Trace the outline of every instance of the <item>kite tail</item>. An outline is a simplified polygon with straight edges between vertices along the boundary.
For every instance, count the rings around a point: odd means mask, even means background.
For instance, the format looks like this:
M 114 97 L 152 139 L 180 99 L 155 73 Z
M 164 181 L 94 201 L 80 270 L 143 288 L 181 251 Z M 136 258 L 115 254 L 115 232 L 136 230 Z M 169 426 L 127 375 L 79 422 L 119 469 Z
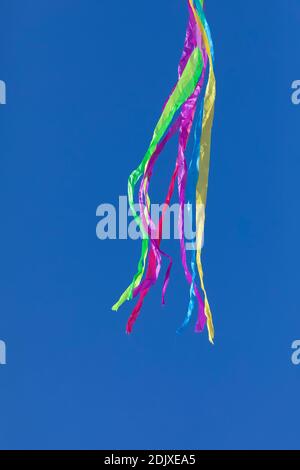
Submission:
M 165 212 L 169 205 L 174 190 L 175 178 L 178 177 L 178 186 L 181 187 L 182 176 L 179 177 L 179 170 L 182 174 L 182 155 L 186 148 L 193 121 L 194 114 L 197 101 L 197 90 L 193 94 L 182 107 L 179 117 L 171 129 L 172 135 L 174 127 L 180 131 L 178 156 L 175 169 L 172 178 L 167 198 L 164 205 L 163 216 L 159 220 L 158 236 L 159 240 L 157 244 L 157 233 L 155 229 L 155 225 L 151 217 L 149 204 L 145 205 L 145 202 L 150 200 L 148 193 L 149 185 L 154 165 L 161 151 L 160 147 L 150 159 L 142 181 L 140 185 L 139 199 L 140 207 L 140 215 L 144 228 L 148 233 L 151 245 L 149 257 L 149 264 L 145 279 L 134 291 L 133 298 L 139 292 L 140 298 L 130 317 L 127 327 L 127 332 L 131 331 L 134 323 L 138 317 L 145 298 L 150 289 L 157 280 L 161 269 L 161 254 L 168 257 L 165 253 L 160 250 L 160 246 L 162 234 L 162 228 Z M 183 53 L 180 62 L 178 70 L 178 78 L 179 80 L 190 57 L 194 49 L 197 45 L 196 28 L 196 24 L 191 9 L 188 10 L 190 14 Z M 165 304 L 165 296 L 170 277 L 172 265 L 172 259 L 170 259 L 163 286 L 162 295 L 162 304 Z M 206 320 L 204 313 L 204 305 L 199 291 L 197 289 L 197 296 L 199 303 L 199 314 L 203 321 L 203 328 Z M 192 278 L 188 271 L 183 241 L 181 248 L 183 262 L 187 278 L 191 284 Z M 181 190 L 179 190 L 181 205 L 181 210 L 185 206 L 183 194 Z M 154 262 L 156 259 L 156 271 L 154 271 Z M 183 230 L 184 223 L 184 219 L 181 224 Z M 167 135 L 168 140 L 170 136 L 170 131 Z M 156 235 L 152 239 L 152 233 Z M 162 143 L 165 144 L 166 137 Z M 180 233 L 184 233 L 181 229 Z
M 178 80 L 163 108 L 161 116 L 155 128 L 151 142 L 142 161 L 128 178 L 128 197 L 130 209 L 136 223 L 142 233 L 142 248 L 137 270 L 130 284 L 113 307 L 115 311 L 126 301 L 139 296 L 128 321 L 126 331 L 130 333 L 139 315 L 145 299 L 151 287 L 156 283 L 162 268 L 162 258 L 167 259 L 168 265 L 162 287 L 162 301 L 164 305 L 167 287 L 169 283 L 173 261 L 161 248 L 165 215 L 174 193 L 175 185 L 177 181 L 179 200 L 179 212 L 178 223 L 181 258 L 185 276 L 190 286 L 190 299 L 186 317 L 180 330 L 190 322 L 196 298 L 198 302 L 198 317 L 195 331 L 202 331 L 207 323 L 210 342 L 214 340 L 214 330 L 210 308 L 205 287 L 201 253 L 204 230 L 209 168 L 211 137 L 216 91 L 215 77 L 213 68 L 214 52 L 210 31 L 203 10 L 203 0 L 188 0 L 189 18 L 183 51 L 178 68 Z M 172 175 L 162 213 L 157 224 L 151 219 L 151 207 L 149 188 L 155 164 L 170 139 L 178 133 L 179 137 L 178 150 L 175 168 Z M 194 184 L 196 207 L 196 243 L 191 262 L 191 272 L 188 267 L 185 240 L 185 212 L 186 194 L 189 174 L 186 157 L 187 146 L 193 126 L 198 102 L 200 102 L 200 110 L 195 135 L 196 141 L 190 167 L 197 179 Z M 139 209 L 138 215 L 134 202 L 134 195 L 138 182 L 140 186 L 138 195 Z M 202 300 L 200 289 L 204 295 Z
M 208 182 L 210 158 L 211 141 L 211 137 L 214 114 L 214 110 L 216 95 L 216 83 L 214 71 L 214 49 L 211 37 L 211 33 L 202 8 L 203 4 L 198 0 L 188 0 L 196 21 L 199 27 L 205 48 L 208 55 L 209 67 L 208 81 L 205 94 L 200 150 L 199 165 L 199 175 L 196 188 L 196 215 L 197 237 L 197 250 L 196 259 L 201 286 L 204 295 L 205 313 L 207 320 L 208 333 L 210 342 L 213 343 L 214 339 L 214 326 L 210 307 L 204 283 L 204 276 L 201 256 L 202 252 L 202 245 L 204 236 L 205 212 L 207 197 Z M 200 328 L 200 324 L 196 324 L 196 330 Z

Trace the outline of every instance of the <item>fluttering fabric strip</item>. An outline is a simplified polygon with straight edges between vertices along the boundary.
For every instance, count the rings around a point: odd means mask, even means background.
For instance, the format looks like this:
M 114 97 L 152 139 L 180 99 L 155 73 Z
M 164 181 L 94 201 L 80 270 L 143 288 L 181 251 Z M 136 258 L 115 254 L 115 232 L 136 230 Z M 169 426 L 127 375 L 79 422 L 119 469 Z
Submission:
M 152 173 L 153 166 L 158 157 L 160 152 L 155 152 L 148 164 L 144 177 L 140 186 L 139 198 L 140 204 L 140 213 L 145 229 L 151 227 L 148 233 L 150 237 L 151 247 L 149 258 L 149 263 L 146 278 L 134 292 L 134 296 L 139 292 L 141 297 L 129 320 L 127 327 L 127 331 L 131 331 L 133 324 L 137 317 L 141 309 L 143 301 L 150 288 L 157 280 L 161 267 L 161 258 L 158 252 L 166 256 L 159 248 L 161 240 L 163 216 L 160 220 L 158 234 L 155 231 L 155 227 L 149 212 L 144 217 L 143 210 L 147 191 Z M 167 198 L 164 208 L 168 207 L 174 188 L 174 179 L 178 176 L 178 185 L 180 201 L 181 213 L 179 224 L 179 232 L 181 236 L 181 243 L 182 259 L 188 281 L 192 283 L 192 277 L 187 268 L 185 248 L 183 235 L 184 219 L 184 187 L 182 183 L 183 179 L 179 172 L 185 172 L 185 163 L 184 152 L 187 144 L 197 102 L 197 97 L 201 89 L 204 79 L 205 70 L 203 69 L 200 81 L 197 86 L 193 94 L 182 107 L 180 115 L 175 125 L 180 121 L 179 130 L 179 146 L 178 155 Z M 180 78 L 189 57 L 192 51 L 197 44 L 196 37 L 196 24 L 191 9 L 190 11 L 190 17 L 183 54 L 180 63 L 178 73 Z M 205 324 L 204 305 L 200 294 L 197 288 L 195 287 L 197 297 L 199 305 L 199 321 Z M 165 303 L 165 293 L 169 281 L 172 264 L 172 260 L 170 260 L 163 286 L 163 291 L 162 302 Z M 156 270 L 154 270 L 154 262 L 156 259 Z M 147 185 L 143 184 L 146 177 Z M 151 234 L 156 234 L 153 240 Z M 158 237 L 159 239 L 158 243 L 155 242 Z
M 140 208 L 140 214 L 145 230 L 150 226 L 150 231 L 148 228 L 148 236 L 150 236 L 151 244 L 148 267 L 145 280 L 134 289 L 133 297 L 140 295 L 140 298 L 128 321 L 127 328 L 127 332 L 131 332 L 133 325 L 137 318 L 142 307 L 143 302 L 152 285 L 157 281 L 161 266 L 160 246 L 162 233 L 162 228 L 165 212 L 170 203 L 173 194 L 178 171 L 177 161 L 172 177 L 162 216 L 160 217 L 158 230 L 155 229 L 155 225 L 151 219 L 150 210 L 150 199 L 148 193 L 149 185 L 154 165 L 164 147 L 169 140 L 178 130 L 181 124 L 182 119 L 180 115 L 168 132 L 164 139 L 160 143 L 148 162 L 144 176 L 140 186 L 139 196 Z M 185 45 L 179 68 L 179 79 L 190 56 L 190 43 L 193 38 L 191 23 L 189 25 L 186 36 Z M 162 303 L 165 304 L 165 295 L 170 276 L 172 264 L 172 260 L 170 259 L 163 286 Z M 148 208 L 148 212 L 144 216 L 144 211 Z M 154 238 L 151 237 L 154 232 Z
M 128 199 L 131 212 L 143 235 L 142 248 L 142 253 L 138 265 L 138 269 L 131 284 L 121 296 L 118 302 L 113 306 L 113 310 L 117 310 L 124 302 L 132 297 L 133 289 L 139 285 L 144 273 L 148 249 L 148 236 L 143 227 L 141 220 L 136 211 L 134 205 L 134 192 L 137 183 L 144 173 L 146 166 L 172 121 L 176 113 L 182 105 L 192 94 L 196 87 L 202 72 L 203 64 L 201 53 L 198 48 L 195 48 L 189 59 L 180 79 L 177 84 L 165 107 L 156 127 L 154 133 L 152 140 L 143 160 L 140 164 L 131 174 L 128 181 Z
M 145 298 L 151 287 L 157 280 L 161 270 L 163 256 L 168 260 L 168 266 L 163 285 L 162 302 L 165 303 L 165 295 L 171 272 L 172 260 L 161 248 L 162 232 L 165 212 L 169 205 L 174 192 L 175 184 L 177 178 L 180 211 L 178 223 L 181 257 L 186 278 L 190 286 L 190 300 L 186 317 L 179 331 L 189 323 L 194 307 L 196 297 L 198 301 L 198 319 L 196 325 L 196 332 L 202 331 L 207 323 L 210 342 L 214 340 L 214 330 L 211 313 L 204 284 L 204 279 L 201 256 L 202 242 L 204 234 L 205 212 L 207 193 L 210 155 L 211 131 L 213 121 L 216 86 L 213 64 L 214 54 L 210 31 L 203 10 L 203 0 L 187 0 L 189 11 L 189 18 L 184 47 L 178 70 L 178 81 L 164 107 L 149 147 L 141 163 L 131 174 L 128 181 L 128 196 L 131 212 L 143 236 L 141 254 L 137 270 L 131 283 L 114 306 L 112 310 L 117 310 L 127 300 L 139 296 L 138 301 L 128 321 L 126 332 L 130 333 L 139 314 Z M 149 193 L 149 187 L 154 167 L 166 144 L 177 132 L 179 136 L 177 159 L 166 198 L 163 212 L 156 227 L 151 217 L 151 207 Z M 195 131 L 195 145 L 190 167 L 194 182 L 196 197 L 196 247 L 192 257 L 191 265 L 192 273 L 188 269 L 185 242 L 185 213 L 186 191 L 189 175 L 186 158 L 186 151 L 196 112 L 198 101 L 199 103 L 198 121 Z M 134 196 L 136 186 L 140 179 L 139 200 L 139 215 L 135 209 Z M 196 264 L 198 269 L 200 285 L 204 296 L 203 301 L 197 282 Z
M 202 289 L 204 293 L 205 311 L 207 322 L 209 338 L 212 343 L 214 339 L 214 328 L 211 311 L 204 283 L 204 276 L 201 257 L 202 243 L 204 235 L 205 217 L 205 212 L 207 197 L 210 158 L 211 140 L 211 136 L 214 114 L 214 110 L 216 94 L 216 83 L 213 62 L 213 50 L 211 37 L 201 4 L 199 0 L 189 0 L 190 5 L 194 14 L 197 23 L 200 29 L 209 60 L 209 74 L 204 103 L 204 109 L 200 149 L 199 176 L 196 191 L 196 202 L 197 212 L 196 216 L 197 236 L 197 263 L 200 279 Z

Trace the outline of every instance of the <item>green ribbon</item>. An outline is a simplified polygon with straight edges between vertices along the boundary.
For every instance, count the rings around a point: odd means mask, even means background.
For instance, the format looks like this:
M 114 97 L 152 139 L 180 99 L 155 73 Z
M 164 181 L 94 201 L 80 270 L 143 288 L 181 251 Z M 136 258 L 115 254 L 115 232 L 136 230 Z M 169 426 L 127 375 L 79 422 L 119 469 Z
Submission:
M 141 254 L 138 265 L 137 271 L 131 283 L 123 293 L 118 301 L 112 308 L 116 312 L 124 302 L 132 298 L 134 288 L 138 287 L 144 274 L 148 250 L 149 240 L 148 235 L 145 231 L 140 217 L 137 213 L 134 207 L 134 193 L 136 185 L 139 180 L 144 173 L 147 165 L 157 146 L 165 134 L 173 119 L 176 113 L 185 102 L 193 93 L 200 79 L 203 67 L 203 61 L 201 52 L 197 46 L 190 57 L 182 74 L 164 109 L 155 129 L 150 145 L 141 163 L 130 175 L 128 181 L 128 195 L 129 205 L 133 216 L 136 223 L 140 229 L 143 236 Z

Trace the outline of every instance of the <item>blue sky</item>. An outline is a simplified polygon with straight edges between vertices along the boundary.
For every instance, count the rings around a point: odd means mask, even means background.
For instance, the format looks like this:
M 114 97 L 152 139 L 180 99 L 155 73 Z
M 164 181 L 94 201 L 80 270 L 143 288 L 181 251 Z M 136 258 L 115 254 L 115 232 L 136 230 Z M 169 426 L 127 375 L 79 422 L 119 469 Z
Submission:
M 174 255 L 175 264 L 164 310 L 160 304 L 161 282 L 149 294 L 133 335 L 125 335 L 125 324 L 133 305 L 127 304 L 117 315 L 109 309 L 133 275 L 139 255 L 140 243 L 131 241 L 101 241 L 96 238 L 96 207 L 103 202 L 117 203 L 119 195 L 126 194 L 127 176 L 142 158 L 167 95 L 174 84 L 188 16 L 185 2 L 170 0 L 100 2 L 95 0 L 1 0 L 2 22 L 0 79 L 7 83 L 7 106 L 0 106 L 1 141 L 0 178 L 1 232 L 0 339 L 6 340 L 8 365 L 0 367 L 0 448 L 7 449 L 91 449 L 162 448 L 182 449 L 299 448 L 299 403 L 300 369 L 291 364 L 291 343 L 300 338 L 299 265 L 299 176 L 298 131 L 300 107 L 291 105 L 291 82 L 300 78 L 299 39 L 300 6 L 297 0 L 289 0 L 283 9 L 280 1 L 263 0 L 255 11 L 251 3 L 234 0 L 230 2 L 208 1 L 206 9 L 215 44 L 218 91 L 213 139 L 204 259 L 207 288 L 215 319 L 216 343 L 212 348 L 205 335 L 194 335 L 192 325 L 180 337 L 175 333 L 187 310 L 188 290 L 179 260 L 178 242 L 166 242 L 165 249 Z M 170 143 L 153 176 L 153 200 L 161 202 L 176 154 L 176 143 Z

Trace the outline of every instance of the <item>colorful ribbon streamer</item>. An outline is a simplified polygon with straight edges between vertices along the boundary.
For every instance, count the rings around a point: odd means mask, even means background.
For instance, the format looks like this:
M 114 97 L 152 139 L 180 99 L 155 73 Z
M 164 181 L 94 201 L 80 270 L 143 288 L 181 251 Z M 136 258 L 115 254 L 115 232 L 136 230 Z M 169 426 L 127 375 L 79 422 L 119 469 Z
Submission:
M 163 285 L 162 302 L 165 303 L 165 297 L 173 262 L 170 256 L 161 250 L 163 226 L 165 214 L 173 196 L 176 182 L 178 187 L 179 203 L 178 233 L 179 231 L 181 257 L 185 275 L 190 287 L 190 298 L 187 315 L 179 332 L 189 323 L 193 312 L 196 298 L 198 303 L 198 316 L 195 331 L 200 333 L 207 324 L 209 339 L 213 343 L 214 330 L 211 312 L 205 288 L 201 254 L 204 231 L 210 157 L 211 138 L 216 92 L 216 84 L 214 70 L 214 49 L 208 24 L 203 9 L 204 0 L 188 0 L 189 18 L 184 47 L 178 70 L 178 81 L 165 104 L 148 149 L 141 163 L 131 174 L 128 181 L 128 200 L 133 217 L 143 236 L 141 254 L 136 274 L 130 284 L 113 307 L 116 312 L 125 301 L 140 296 L 127 324 L 127 332 L 130 333 L 139 315 L 146 296 L 159 277 L 163 258 L 168 259 L 168 266 Z M 163 211 L 157 226 L 151 217 L 151 204 L 149 194 L 149 187 L 155 164 L 162 153 L 166 144 L 177 133 L 179 137 L 177 159 L 167 194 Z M 185 243 L 185 218 L 186 190 L 191 181 L 194 186 L 196 210 L 196 243 L 191 262 L 191 273 L 188 267 Z M 199 108 L 197 123 L 195 130 L 195 142 L 193 155 L 188 169 L 186 158 L 186 151 L 196 113 L 197 104 Z M 134 199 L 135 189 L 140 180 L 140 186 L 138 195 L 139 213 L 136 211 Z

